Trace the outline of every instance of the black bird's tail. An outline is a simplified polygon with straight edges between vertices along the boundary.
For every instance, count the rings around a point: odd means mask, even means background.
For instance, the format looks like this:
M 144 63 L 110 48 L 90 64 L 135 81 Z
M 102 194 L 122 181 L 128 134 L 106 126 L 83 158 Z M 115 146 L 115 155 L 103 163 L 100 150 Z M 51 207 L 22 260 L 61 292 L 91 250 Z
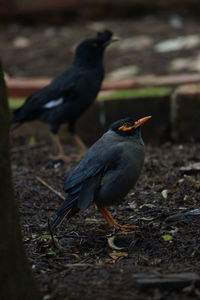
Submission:
M 74 197 L 74 194 L 73 196 L 66 198 L 63 203 L 60 207 L 57 212 L 57 215 L 53 221 L 51 225 L 52 230 L 53 230 L 61 223 L 65 216 L 69 219 L 74 215 L 81 209 L 77 207 L 77 203 L 78 197 Z
M 22 125 L 23 121 L 23 118 L 21 118 L 20 113 L 19 113 L 21 109 L 22 108 L 19 108 L 14 111 L 12 116 L 9 122 L 11 129 L 11 131 L 13 131 L 17 128 Z
M 24 117 L 22 113 L 23 112 L 22 107 L 24 106 L 20 107 L 13 111 L 13 112 L 12 116 L 10 120 L 10 124 L 23 122 L 25 118 Z

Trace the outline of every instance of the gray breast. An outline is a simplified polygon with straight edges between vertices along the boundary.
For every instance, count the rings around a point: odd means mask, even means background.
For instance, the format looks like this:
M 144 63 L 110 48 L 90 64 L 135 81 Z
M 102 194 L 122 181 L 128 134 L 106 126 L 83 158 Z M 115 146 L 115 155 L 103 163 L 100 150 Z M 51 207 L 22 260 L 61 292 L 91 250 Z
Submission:
M 144 144 L 140 142 L 132 143 L 128 142 L 123 145 L 123 154 L 121 159 L 116 169 L 111 171 L 108 171 L 105 175 L 103 179 L 102 185 L 99 191 L 98 197 L 95 202 L 99 206 L 107 206 L 115 204 L 121 201 L 127 194 L 136 182 L 140 174 L 144 160 Z

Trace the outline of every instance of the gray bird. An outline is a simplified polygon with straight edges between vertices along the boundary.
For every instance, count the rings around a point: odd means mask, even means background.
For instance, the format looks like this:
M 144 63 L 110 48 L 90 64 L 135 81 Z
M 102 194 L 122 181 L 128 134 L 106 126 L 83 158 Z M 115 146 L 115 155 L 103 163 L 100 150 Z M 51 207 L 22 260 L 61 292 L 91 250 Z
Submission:
M 107 207 L 111 205 L 119 203 L 127 194 L 136 182 L 141 171 L 144 160 L 144 143 L 141 134 L 140 126 L 151 118 L 151 116 L 147 116 L 136 121 L 132 118 L 127 118 L 119 120 L 113 123 L 108 130 L 88 151 L 80 162 L 69 175 L 64 184 L 64 189 L 68 194 L 68 196 L 58 210 L 57 215 L 52 224 L 52 230 L 62 221 L 65 216 L 69 219 L 80 210 L 86 210 L 91 204 L 95 203 L 102 214 L 110 226 L 127 229 L 135 226 L 128 225 L 121 225 L 116 222 L 108 211 Z

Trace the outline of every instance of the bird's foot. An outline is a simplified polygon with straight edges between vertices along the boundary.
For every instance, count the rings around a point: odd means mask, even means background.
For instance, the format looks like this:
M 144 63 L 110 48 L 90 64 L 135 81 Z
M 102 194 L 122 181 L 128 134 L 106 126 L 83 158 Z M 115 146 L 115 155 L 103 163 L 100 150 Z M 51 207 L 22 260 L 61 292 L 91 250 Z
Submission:
M 119 228 L 120 230 L 118 234 L 122 235 L 121 234 L 127 235 L 128 234 L 133 234 L 140 231 L 138 226 L 125 224 L 126 225 L 121 225 L 117 223 L 113 226 L 116 228 Z
M 100 232 L 104 232 L 105 233 L 109 231 L 109 232 L 114 228 L 110 226 L 109 226 L 106 224 L 96 224 L 95 226 L 95 230 Z
M 118 228 L 123 232 L 131 233 L 139 231 L 138 230 L 138 226 L 125 224 L 125 225 L 118 224 L 112 216 L 106 207 L 100 207 L 99 209 L 102 214 L 106 220 L 109 226 L 112 227 Z M 131 232 L 128 230 L 132 230 Z
M 137 230 L 138 228 L 138 226 L 132 225 L 127 224 L 123 225 L 116 223 L 114 225 L 115 227 L 123 230 L 127 230 L 132 229 Z

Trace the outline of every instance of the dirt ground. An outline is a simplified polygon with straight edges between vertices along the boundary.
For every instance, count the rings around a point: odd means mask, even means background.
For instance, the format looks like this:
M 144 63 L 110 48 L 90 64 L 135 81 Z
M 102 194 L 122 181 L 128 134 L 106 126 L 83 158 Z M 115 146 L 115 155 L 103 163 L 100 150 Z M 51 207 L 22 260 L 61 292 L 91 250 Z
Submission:
M 53 218 L 57 209 L 62 202 L 61 198 L 40 182 L 40 178 L 64 196 L 63 188 L 64 176 L 76 165 L 78 158 L 74 158 L 75 149 L 65 144 L 66 151 L 70 159 L 68 164 L 50 159 L 52 148 L 50 144 L 39 141 L 43 146 L 30 148 L 22 137 L 12 140 L 12 158 L 13 180 L 16 198 L 19 204 L 24 243 L 31 266 L 45 300 L 52 299 L 81 299 L 85 300 L 122 299 L 199 299 L 200 291 L 192 286 L 179 292 L 154 289 L 146 292 L 139 290 L 135 284 L 134 275 L 139 273 L 156 274 L 191 272 L 199 272 L 200 266 L 199 230 L 200 222 L 199 216 L 182 216 L 184 212 L 199 208 L 200 173 L 185 174 L 180 171 L 180 167 L 200 161 L 200 144 L 189 144 L 177 145 L 166 143 L 159 147 L 146 145 L 146 160 L 140 179 L 133 191 L 129 194 L 121 205 L 110 209 L 120 224 L 127 223 L 139 226 L 138 232 L 126 235 L 121 234 L 118 230 L 109 230 L 99 212 L 93 206 L 85 212 L 78 214 L 69 221 L 64 221 L 55 234 L 59 248 L 55 250 L 49 238 L 47 220 Z M 152 46 L 139 51 L 123 50 L 113 44 L 106 56 L 106 67 L 107 73 L 123 66 L 136 65 L 139 69 L 138 75 L 171 73 L 169 67 L 171 60 L 180 57 L 196 57 L 199 52 L 198 46 L 185 50 L 162 53 L 156 53 L 153 47 L 156 43 L 171 38 L 200 33 L 200 22 L 195 18 L 184 18 L 181 28 L 175 28 L 170 25 L 170 16 L 161 17 L 148 16 L 137 19 L 74 23 L 67 23 L 59 26 L 14 24 L 0 25 L 0 55 L 3 59 L 6 74 L 16 77 L 32 77 L 55 76 L 72 62 L 73 46 L 79 41 L 87 36 L 93 35 L 95 31 L 105 28 L 110 29 L 123 40 L 131 37 L 145 35 L 153 40 Z M 116 250 L 110 241 L 113 236 L 115 245 L 121 249 Z
M 157 43 L 165 40 L 194 34 L 197 35 L 200 33 L 200 25 L 199 18 L 193 17 L 188 17 L 180 18 L 172 15 L 160 16 L 146 16 L 123 20 L 118 19 L 112 20 L 104 20 L 96 22 L 69 22 L 61 26 L 52 25 L 13 23 L 15 24 L 0 24 L 0 55 L 3 59 L 4 63 L 5 71 L 9 76 L 20 77 L 41 77 L 46 76 L 51 77 L 55 76 L 64 70 L 72 61 L 74 45 L 86 37 L 93 36 L 96 32 L 106 28 L 112 30 L 114 34 L 121 37 L 121 41 L 112 45 L 106 55 L 106 69 L 107 73 L 116 69 L 133 65 L 137 66 L 138 70 L 136 75 L 157 74 L 168 74 L 172 72 L 169 67 L 172 60 L 178 58 L 188 58 L 195 59 L 199 54 L 199 44 L 194 45 L 190 48 L 162 53 L 157 53 L 154 48 Z M 150 45 L 147 45 L 138 50 L 128 46 L 119 47 L 128 39 L 133 38 L 144 37 L 151 40 Z M 177 73 L 185 71 L 190 72 L 196 71 L 187 66 L 186 69 L 178 70 L 173 72 Z M 137 39 L 134 44 L 140 44 Z M 194 62 L 194 68 L 198 65 Z M 178 21 L 178 29 L 176 24 Z M 175 27 L 172 23 L 175 22 Z
M 146 161 L 140 179 L 135 187 L 120 206 L 109 209 L 120 224 L 127 223 L 139 226 L 138 232 L 126 235 L 121 234 L 119 230 L 113 230 L 108 228 L 99 212 L 93 207 L 84 212 L 78 214 L 69 221 L 64 221 L 55 233 L 59 249 L 54 249 L 49 239 L 49 232 L 47 226 L 47 219 L 52 220 L 58 207 L 62 202 L 61 198 L 38 181 L 38 177 L 64 196 L 63 187 L 64 176 L 76 165 L 78 158 L 74 158 L 75 149 L 71 146 L 65 145 L 66 152 L 71 159 L 68 164 L 47 158 L 53 152 L 50 144 L 31 148 L 27 146 L 22 147 L 23 140 L 15 139 L 12 145 L 12 159 L 13 179 L 16 198 L 19 204 L 24 243 L 33 272 L 46 299 L 155 299 L 199 299 L 200 290 L 193 287 L 178 292 L 160 291 L 156 289 L 145 292 L 138 289 L 134 283 L 134 275 L 141 272 L 147 274 L 151 273 L 156 274 L 191 272 L 199 272 L 200 266 L 199 232 L 200 228 L 200 221 L 199 216 L 175 217 L 173 216 L 199 207 L 200 173 L 186 175 L 180 171 L 180 167 L 200 161 L 200 144 L 192 144 L 174 145 L 167 143 L 159 147 L 146 146 Z M 122 249 L 116 250 L 107 242 L 114 236 L 114 244 Z M 167 234 L 170 240 L 165 240 Z

